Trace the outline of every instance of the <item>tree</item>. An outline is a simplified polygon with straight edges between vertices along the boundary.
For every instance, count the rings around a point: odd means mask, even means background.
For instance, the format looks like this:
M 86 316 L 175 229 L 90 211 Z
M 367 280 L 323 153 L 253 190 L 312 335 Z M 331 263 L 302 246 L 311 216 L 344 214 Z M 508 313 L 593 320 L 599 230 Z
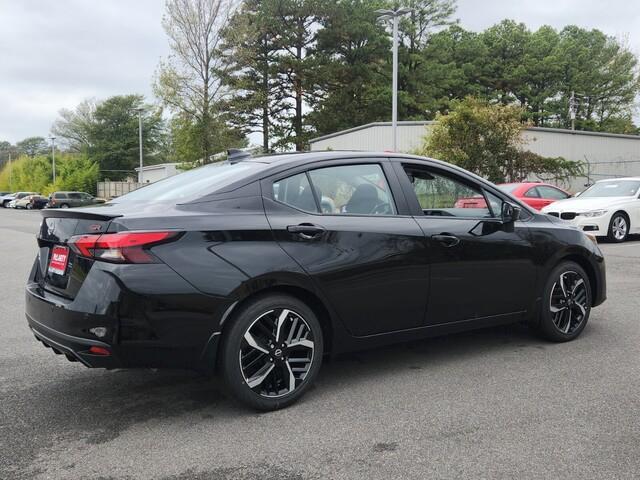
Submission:
M 138 165 L 139 151 L 138 110 L 142 111 L 143 149 L 146 164 L 155 163 L 156 150 L 163 132 L 163 126 L 161 110 L 144 104 L 142 95 L 126 95 L 112 97 L 97 105 L 94 115 L 95 121 L 88 132 L 89 154 L 92 159 L 98 162 L 103 176 L 112 179 L 121 179 L 135 173 L 134 168 Z
M 371 122 L 388 119 L 391 105 L 391 80 L 388 66 L 389 38 L 383 27 L 376 21 L 377 15 L 374 10 L 388 6 L 386 1 L 354 0 L 344 0 L 327 9 L 320 22 L 315 53 L 319 67 L 314 78 L 317 95 L 311 99 L 311 111 L 308 115 L 308 122 L 318 134 L 322 135 Z
M 35 136 L 26 138 L 16 143 L 16 149 L 18 154 L 24 154 L 30 157 L 34 157 L 40 154 L 44 154 L 48 152 L 50 148 L 45 138 L 43 137 Z
M 551 103 L 559 126 L 569 127 L 571 122 L 569 116 L 569 99 L 573 91 L 577 94 L 578 101 L 576 129 L 602 130 L 615 125 L 626 125 L 625 130 L 630 127 L 625 121 L 631 117 L 636 97 L 640 90 L 640 79 L 638 71 L 638 59 L 625 45 L 597 30 L 587 30 L 574 26 L 567 26 L 559 33 L 560 41 L 557 48 L 557 56 L 562 59 L 561 86 L 557 95 L 561 98 Z
M 422 53 L 427 46 L 433 33 L 438 30 L 455 23 L 452 18 L 456 10 L 456 0 L 409 0 L 402 5 L 412 9 L 411 13 L 401 19 L 399 31 L 401 46 L 399 50 L 399 117 L 406 119 L 424 119 L 431 103 L 432 98 L 424 87 L 429 85 L 425 80 L 425 76 L 429 71 Z
M 87 151 L 91 146 L 90 142 L 92 130 L 96 121 L 95 116 L 96 107 L 100 104 L 95 99 L 91 98 L 82 101 L 74 110 L 64 109 L 59 111 L 60 118 L 55 121 L 51 129 L 52 133 L 64 142 L 69 150 L 76 152 Z
M 278 93 L 287 103 L 290 111 L 285 122 L 275 126 L 275 132 L 279 140 L 274 146 L 285 149 L 292 144 L 297 152 L 306 148 L 310 132 L 305 123 L 304 106 L 313 103 L 317 93 L 314 88 L 314 82 L 319 66 L 315 53 L 319 22 L 325 12 L 328 0 L 268 0 L 273 6 L 273 18 L 278 35 L 275 41 L 279 52 L 277 65 Z
M 219 107 L 225 91 L 218 72 L 223 71 L 224 67 L 220 51 L 221 31 L 232 13 L 232 2 L 228 0 L 169 0 L 166 5 L 166 14 L 163 20 L 163 26 L 169 38 L 172 55 L 165 61 L 160 63 L 154 86 L 156 95 L 175 112 L 189 116 L 191 124 L 197 125 L 200 130 L 199 145 L 201 157 L 206 162 L 214 152 L 212 148 L 216 138 L 221 132 L 214 127 L 226 127 L 225 123 L 220 121 L 221 115 Z
M 220 73 L 224 82 L 233 92 L 232 97 L 226 105 L 235 120 L 233 124 L 262 133 L 263 152 L 270 152 L 274 127 L 283 121 L 282 114 L 288 109 L 277 79 L 278 46 L 276 40 L 278 33 L 273 17 L 274 2 L 268 2 L 257 0 L 245 0 L 240 8 L 233 16 L 223 32 L 224 43 L 221 49 L 224 54 L 224 66 Z
M 521 181 L 534 174 L 541 178 L 552 178 L 558 182 L 582 174 L 582 165 L 578 162 L 569 161 L 561 158 L 545 158 L 524 149 L 521 134 L 524 125 L 520 122 L 523 112 L 522 108 L 512 105 L 491 104 L 485 101 L 469 97 L 453 104 L 454 108 L 448 115 L 438 115 L 438 122 L 427 136 L 420 153 L 441 159 L 471 171 L 496 183 L 502 183 L 508 181 Z

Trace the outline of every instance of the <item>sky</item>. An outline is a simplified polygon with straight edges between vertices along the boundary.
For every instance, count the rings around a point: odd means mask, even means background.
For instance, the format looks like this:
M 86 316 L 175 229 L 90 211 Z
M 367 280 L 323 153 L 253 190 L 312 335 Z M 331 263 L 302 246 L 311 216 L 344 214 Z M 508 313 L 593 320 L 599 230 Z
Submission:
M 73 109 L 82 99 L 93 97 L 100 99 L 119 94 L 140 93 L 153 102 L 152 81 L 159 60 L 169 54 L 168 42 L 161 25 L 164 8 L 164 0 L 0 0 L 0 139 L 14 143 L 28 136 L 47 136 L 61 108 Z M 590 28 L 598 28 L 610 35 L 626 40 L 633 51 L 640 54 L 640 8 L 635 0 L 458 0 L 457 16 L 462 26 L 471 30 L 481 30 L 507 17 L 523 22 L 533 29 L 545 24 L 559 28 L 571 23 Z

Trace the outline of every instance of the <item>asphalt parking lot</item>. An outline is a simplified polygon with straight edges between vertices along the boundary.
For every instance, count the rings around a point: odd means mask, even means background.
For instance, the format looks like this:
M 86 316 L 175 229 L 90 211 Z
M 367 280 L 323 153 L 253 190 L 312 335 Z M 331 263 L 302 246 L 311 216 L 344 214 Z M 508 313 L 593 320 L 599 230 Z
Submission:
M 375 479 L 484 478 L 511 479 L 594 478 L 601 479 L 639 478 L 640 462 L 640 241 L 603 245 L 608 267 L 608 302 L 593 311 L 589 325 L 577 342 L 555 345 L 533 336 L 524 326 L 512 326 L 438 338 L 346 356 L 325 364 L 316 387 L 302 401 L 283 411 L 260 414 L 238 407 L 212 380 L 183 371 L 92 371 L 54 354 L 34 340 L 25 323 L 23 287 L 37 249 L 34 236 L 41 216 L 38 212 L 0 210 L 0 479 L 42 478 L 163 479 Z

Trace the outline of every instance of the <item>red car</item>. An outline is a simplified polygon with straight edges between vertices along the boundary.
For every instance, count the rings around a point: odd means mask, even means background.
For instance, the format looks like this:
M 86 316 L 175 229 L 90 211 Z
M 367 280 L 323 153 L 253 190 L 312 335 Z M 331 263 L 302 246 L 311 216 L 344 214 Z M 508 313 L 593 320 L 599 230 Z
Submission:
M 533 208 L 540 210 L 544 207 L 556 201 L 570 198 L 572 195 L 556 186 L 539 182 L 523 182 L 521 183 L 512 183 L 497 185 L 500 189 L 512 195 Z
M 539 182 L 523 182 L 521 183 L 510 183 L 498 185 L 498 188 L 510 194 L 535 209 L 540 210 L 544 207 L 556 201 L 571 197 L 572 195 L 556 186 Z M 486 208 L 485 198 L 477 197 L 458 198 L 455 204 L 455 208 Z

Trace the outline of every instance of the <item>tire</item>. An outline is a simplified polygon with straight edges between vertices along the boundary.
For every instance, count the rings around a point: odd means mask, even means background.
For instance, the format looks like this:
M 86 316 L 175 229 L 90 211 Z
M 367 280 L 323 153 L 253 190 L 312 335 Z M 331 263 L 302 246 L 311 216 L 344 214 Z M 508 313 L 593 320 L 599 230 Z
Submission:
M 272 294 L 259 297 L 242 306 L 230 321 L 230 329 L 224 333 L 221 346 L 220 365 L 223 378 L 231 394 L 244 405 L 257 410 L 268 411 L 284 408 L 298 400 L 311 386 L 321 368 L 323 353 L 323 336 L 320 324 L 313 310 L 296 298 L 285 294 Z
M 570 341 L 578 337 L 584 329 L 589 319 L 592 301 L 592 291 L 588 276 L 582 267 L 573 262 L 565 261 L 554 268 L 545 284 L 540 315 L 539 328 L 542 334 L 549 340 L 556 342 L 563 342 Z
M 4 208 L 8 208 L 8 203 L 10 202 L 6 201 L 3 201 L 2 206 Z
M 610 241 L 618 243 L 624 242 L 627 238 L 629 233 L 630 226 L 630 222 L 628 216 L 623 212 L 616 212 L 612 217 L 609 226 L 607 238 Z
M 31 210 L 33 209 L 33 205 L 31 204 L 27 204 L 26 209 Z
M 59 208 L 64 209 L 70 208 L 69 207 L 69 205 L 65 203 L 61 204 Z

